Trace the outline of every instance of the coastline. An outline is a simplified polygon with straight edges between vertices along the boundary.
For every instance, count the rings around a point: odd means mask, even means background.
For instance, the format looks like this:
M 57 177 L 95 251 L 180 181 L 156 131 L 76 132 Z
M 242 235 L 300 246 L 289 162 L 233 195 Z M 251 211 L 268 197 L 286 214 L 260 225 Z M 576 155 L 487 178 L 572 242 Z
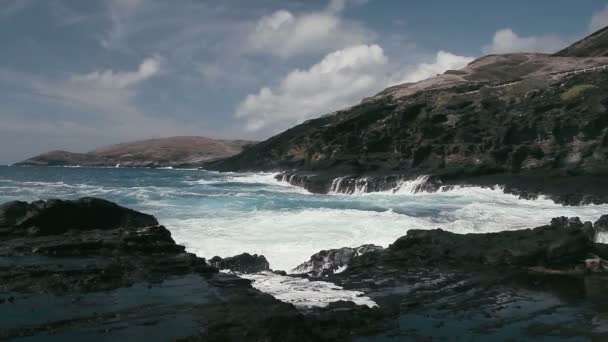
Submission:
M 259 273 L 272 271 L 263 256 L 245 254 L 233 257 L 219 268 L 244 273 L 243 279 L 214 268 L 215 258 L 208 260 L 187 252 L 171 238 L 171 233 L 152 217 L 99 199 L 85 198 L 75 201 L 48 200 L 30 203 L 14 202 L 0 206 L 0 232 L 3 236 L 0 252 L 10 268 L 0 268 L 0 278 L 5 280 L 0 288 L 0 311 L 23 312 L 22 318 L 5 322 L 0 337 L 7 338 L 22 336 L 43 338 L 49 334 L 59 338 L 76 335 L 89 338 L 155 336 L 160 339 L 181 337 L 192 340 L 229 341 L 257 340 L 278 341 L 328 341 L 373 340 L 387 336 L 408 337 L 448 336 L 461 328 L 480 339 L 507 336 L 514 338 L 585 336 L 589 338 L 608 338 L 602 327 L 608 321 L 599 317 L 606 309 L 593 304 L 608 301 L 608 294 L 601 290 L 608 279 L 608 247 L 590 241 L 591 236 L 608 229 L 608 215 L 593 223 L 565 217 L 553 219 L 549 225 L 516 231 L 479 234 L 455 234 L 440 230 L 412 230 L 386 248 L 323 251 L 311 257 L 308 274 Z M 330 284 L 328 290 L 345 292 L 321 306 L 309 305 L 311 293 L 322 297 L 332 295 L 319 289 Z M 102 310 L 90 304 L 100 305 L 104 298 L 112 298 Z M 53 310 L 39 306 L 41 302 L 60 306 Z M 253 288 L 264 289 L 285 303 Z M 573 328 L 569 334 L 560 329 L 565 325 Z M 26 313 L 36 309 L 36 318 Z M 523 313 L 526 329 L 520 327 Z M 351 300 L 349 292 L 359 298 Z M 170 328 L 165 322 L 182 329 Z

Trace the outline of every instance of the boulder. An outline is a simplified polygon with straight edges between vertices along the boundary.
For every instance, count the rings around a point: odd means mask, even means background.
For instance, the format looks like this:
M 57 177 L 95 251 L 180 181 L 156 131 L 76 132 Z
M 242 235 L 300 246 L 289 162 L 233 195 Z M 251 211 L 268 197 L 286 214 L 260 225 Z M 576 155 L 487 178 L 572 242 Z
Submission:
M 36 201 L 28 205 L 23 202 L 9 203 L 0 212 L 0 217 L 4 216 L 5 223 L 13 225 L 22 230 L 39 235 L 47 235 L 60 234 L 70 230 L 88 230 L 99 229 L 103 230 L 119 228 L 138 228 L 158 225 L 158 221 L 153 216 L 122 207 L 114 203 L 102 199 L 92 198 L 84 198 L 76 200 L 65 200 L 53 199 L 46 201 Z
M 18 201 L 12 201 L 0 205 L 0 227 L 4 227 L 13 226 L 17 223 L 17 221 L 25 216 L 30 205 L 26 202 Z
M 216 256 L 210 259 L 209 262 L 212 266 L 216 267 L 221 270 L 230 270 L 239 273 L 257 273 L 270 270 L 270 266 L 266 258 L 262 255 L 245 253 L 231 257 L 223 258 Z
M 323 250 L 311 256 L 310 260 L 301 264 L 294 269 L 294 273 L 306 274 L 311 277 L 320 277 L 344 271 L 355 257 L 371 252 L 380 251 L 384 249 L 382 247 L 371 244 L 367 244 L 354 248 L 346 247 L 337 249 Z

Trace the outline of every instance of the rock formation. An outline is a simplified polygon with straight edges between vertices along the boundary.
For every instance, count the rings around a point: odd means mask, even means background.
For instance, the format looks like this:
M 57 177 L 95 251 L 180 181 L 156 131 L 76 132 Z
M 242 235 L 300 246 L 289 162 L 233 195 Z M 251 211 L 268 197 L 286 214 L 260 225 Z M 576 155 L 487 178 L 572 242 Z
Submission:
M 75 201 L 50 200 L 30 203 L 12 202 L 0 206 L 0 318 L 0 339 L 32 338 L 40 340 L 51 338 L 61 340 L 75 337 L 85 340 L 174 340 L 179 339 L 209 341 L 279 341 L 324 340 L 320 329 L 309 321 L 291 305 L 279 301 L 252 288 L 249 281 L 232 275 L 218 273 L 218 269 L 208 264 L 204 259 L 185 252 L 183 246 L 175 244 L 170 233 L 152 217 L 100 199 L 86 198 Z
M 270 271 L 270 265 L 263 255 L 258 256 L 257 254 L 252 255 L 248 253 L 244 253 L 239 255 L 231 257 L 223 258 L 216 256 L 210 259 L 208 263 L 221 270 L 228 270 L 239 273 L 257 273 L 266 271 Z

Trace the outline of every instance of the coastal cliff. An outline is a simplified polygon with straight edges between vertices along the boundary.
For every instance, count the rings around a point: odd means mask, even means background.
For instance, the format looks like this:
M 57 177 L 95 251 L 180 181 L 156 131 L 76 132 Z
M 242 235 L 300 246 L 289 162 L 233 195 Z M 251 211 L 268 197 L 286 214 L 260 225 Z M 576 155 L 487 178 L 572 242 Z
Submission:
M 313 192 L 328 192 L 337 177 L 347 177 L 377 182 L 378 178 L 392 176 L 410 179 L 425 175 L 438 184 L 502 185 L 517 193 L 549 194 L 559 201 L 570 204 L 607 202 L 608 185 L 604 180 L 608 170 L 608 59 L 602 49 L 608 40 L 608 31 L 602 30 L 555 55 L 535 54 L 490 55 L 477 59 L 461 70 L 452 70 L 431 79 L 392 87 L 364 100 L 361 104 L 305 122 L 256 145 L 237 155 L 206 164 L 207 168 L 225 171 L 280 171 L 306 179 L 300 182 Z

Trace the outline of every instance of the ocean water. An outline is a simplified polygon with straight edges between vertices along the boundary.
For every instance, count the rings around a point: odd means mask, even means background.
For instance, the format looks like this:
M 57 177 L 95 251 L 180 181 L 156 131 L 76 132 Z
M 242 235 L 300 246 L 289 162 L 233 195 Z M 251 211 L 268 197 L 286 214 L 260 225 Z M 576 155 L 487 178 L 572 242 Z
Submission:
M 387 246 L 410 229 L 424 229 L 441 228 L 458 233 L 489 232 L 533 227 L 548 223 L 551 218 L 558 216 L 579 216 L 583 220 L 595 220 L 603 214 L 608 214 L 608 205 L 593 205 L 578 207 L 564 207 L 547 199 L 525 200 L 503 193 L 500 189 L 460 188 L 445 192 L 411 194 L 406 183 L 396 192 L 349 195 L 340 194 L 318 195 L 276 180 L 273 174 L 221 173 L 196 170 L 97 168 L 62 168 L 4 167 L 0 168 L 0 202 L 12 200 L 31 200 L 56 198 L 73 199 L 85 196 L 100 197 L 153 215 L 171 231 L 175 240 L 197 255 L 208 258 L 218 255 L 225 257 L 247 252 L 266 255 L 272 268 L 289 271 L 320 250 L 371 243 Z
M 338 189 L 327 195 L 312 194 L 300 188 L 275 180 L 274 174 L 234 173 L 221 173 L 198 170 L 100 168 L 46 168 L 1 166 L 0 171 L 0 202 L 15 200 L 29 201 L 54 198 L 73 199 L 88 196 L 103 198 L 153 215 L 170 230 L 175 240 L 200 257 L 231 256 L 245 252 L 264 254 L 273 269 L 289 271 L 320 250 L 372 243 L 386 247 L 409 230 L 441 228 L 458 233 L 493 232 L 534 227 L 548 223 L 551 218 L 559 216 L 578 216 L 583 220 L 596 220 L 603 214 L 608 214 L 608 205 L 593 205 L 577 207 L 565 207 L 545 198 L 523 200 L 496 189 L 468 187 L 433 193 L 413 193 L 415 182 L 402 184 L 393 191 L 378 193 L 341 194 Z M 253 286 L 282 300 L 300 307 L 324 306 L 333 301 L 350 300 L 360 305 L 375 306 L 374 302 L 359 291 L 348 291 L 329 283 L 268 274 L 241 275 L 253 281 Z

